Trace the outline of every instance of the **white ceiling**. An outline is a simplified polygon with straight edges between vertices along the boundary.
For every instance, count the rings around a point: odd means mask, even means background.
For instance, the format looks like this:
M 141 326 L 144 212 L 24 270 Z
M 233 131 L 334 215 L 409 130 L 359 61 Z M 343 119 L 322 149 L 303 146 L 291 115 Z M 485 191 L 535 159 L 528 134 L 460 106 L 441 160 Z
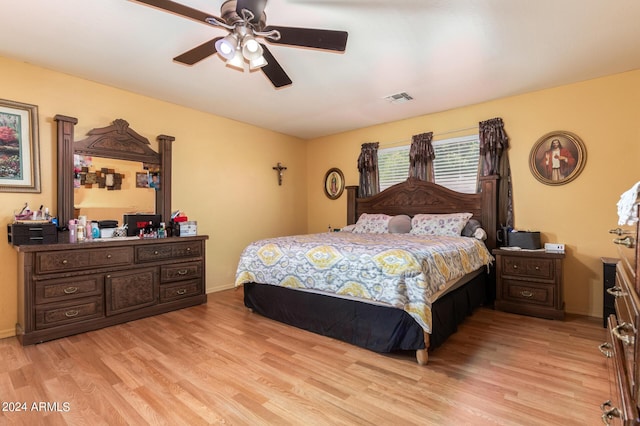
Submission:
M 222 30 L 128 0 L 0 0 L 3 18 L 0 27 L 0 55 L 133 92 L 306 139 L 450 109 L 467 105 L 640 68 L 640 0 L 269 0 L 266 8 L 267 24 L 340 30 L 350 33 L 345 53 L 336 53 L 270 44 L 269 49 L 294 82 L 291 86 L 276 90 L 262 72 L 243 72 L 228 68 L 216 54 L 190 67 L 174 62 L 172 58 L 210 39 L 227 33 Z M 180 0 L 177 2 L 219 17 L 222 0 Z M 415 100 L 393 105 L 383 97 L 405 91 Z

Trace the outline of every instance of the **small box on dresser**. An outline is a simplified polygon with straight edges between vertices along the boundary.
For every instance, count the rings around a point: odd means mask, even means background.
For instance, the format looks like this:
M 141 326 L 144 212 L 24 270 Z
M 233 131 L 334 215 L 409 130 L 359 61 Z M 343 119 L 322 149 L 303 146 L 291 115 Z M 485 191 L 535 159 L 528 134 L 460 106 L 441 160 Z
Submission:
M 55 224 L 48 222 L 44 223 L 36 222 L 32 224 L 26 223 L 12 223 L 7 226 L 8 242 L 14 245 L 47 244 L 52 244 L 57 242 L 57 229 Z
M 492 251 L 496 259 L 496 297 L 495 308 L 499 310 L 551 319 L 564 319 L 563 281 L 562 270 L 562 263 L 565 255 L 561 253 L 549 253 L 542 251 L 514 250 L 496 249 Z

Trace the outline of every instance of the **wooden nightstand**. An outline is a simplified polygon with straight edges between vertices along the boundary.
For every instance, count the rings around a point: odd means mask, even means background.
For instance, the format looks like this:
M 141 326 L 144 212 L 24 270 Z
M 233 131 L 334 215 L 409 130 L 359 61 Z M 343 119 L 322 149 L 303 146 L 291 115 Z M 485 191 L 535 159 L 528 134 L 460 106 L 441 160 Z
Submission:
M 564 319 L 564 311 L 562 269 L 562 261 L 565 255 L 540 251 L 494 249 L 493 253 L 496 258 L 496 297 L 495 308 L 499 310 L 551 319 Z

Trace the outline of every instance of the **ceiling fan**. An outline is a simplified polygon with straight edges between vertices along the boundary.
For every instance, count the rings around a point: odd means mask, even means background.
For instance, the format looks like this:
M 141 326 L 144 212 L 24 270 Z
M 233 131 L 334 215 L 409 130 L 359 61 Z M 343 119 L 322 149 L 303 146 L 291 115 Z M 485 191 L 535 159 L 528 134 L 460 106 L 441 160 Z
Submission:
M 188 65 L 192 65 L 216 53 L 226 60 L 227 65 L 242 69 L 248 64 L 250 70 L 261 69 L 276 88 L 291 85 L 292 81 L 270 52 L 266 45 L 257 41 L 258 37 L 269 43 L 313 48 L 340 52 L 345 51 L 348 33 L 343 31 L 266 25 L 266 16 L 264 10 L 268 0 L 226 0 L 221 7 L 221 18 L 169 0 L 131 0 L 170 12 L 184 17 L 227 30 L 228 34 L 223 37 L 216 37 L 174 58 L 175 61 Z

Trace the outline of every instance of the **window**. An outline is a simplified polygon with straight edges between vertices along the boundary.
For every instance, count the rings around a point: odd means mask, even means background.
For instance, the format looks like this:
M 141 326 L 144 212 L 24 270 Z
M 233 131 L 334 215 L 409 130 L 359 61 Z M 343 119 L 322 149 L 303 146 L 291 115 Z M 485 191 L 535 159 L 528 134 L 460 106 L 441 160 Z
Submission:
M 477 191 L 478 164 L 479 158 L 479 140 L 477 134 L 463 137 L 446 139 L 432 142 L 436 157 L 434 161 L 434 168 L 435 182 L 443 186 L 458 192 L 473 193 Z M 405 146 L 379 149 L 378 154 L 378 161 L 381 191 L 408 178 L 409 164 L 409 154 L 410 146 Z

